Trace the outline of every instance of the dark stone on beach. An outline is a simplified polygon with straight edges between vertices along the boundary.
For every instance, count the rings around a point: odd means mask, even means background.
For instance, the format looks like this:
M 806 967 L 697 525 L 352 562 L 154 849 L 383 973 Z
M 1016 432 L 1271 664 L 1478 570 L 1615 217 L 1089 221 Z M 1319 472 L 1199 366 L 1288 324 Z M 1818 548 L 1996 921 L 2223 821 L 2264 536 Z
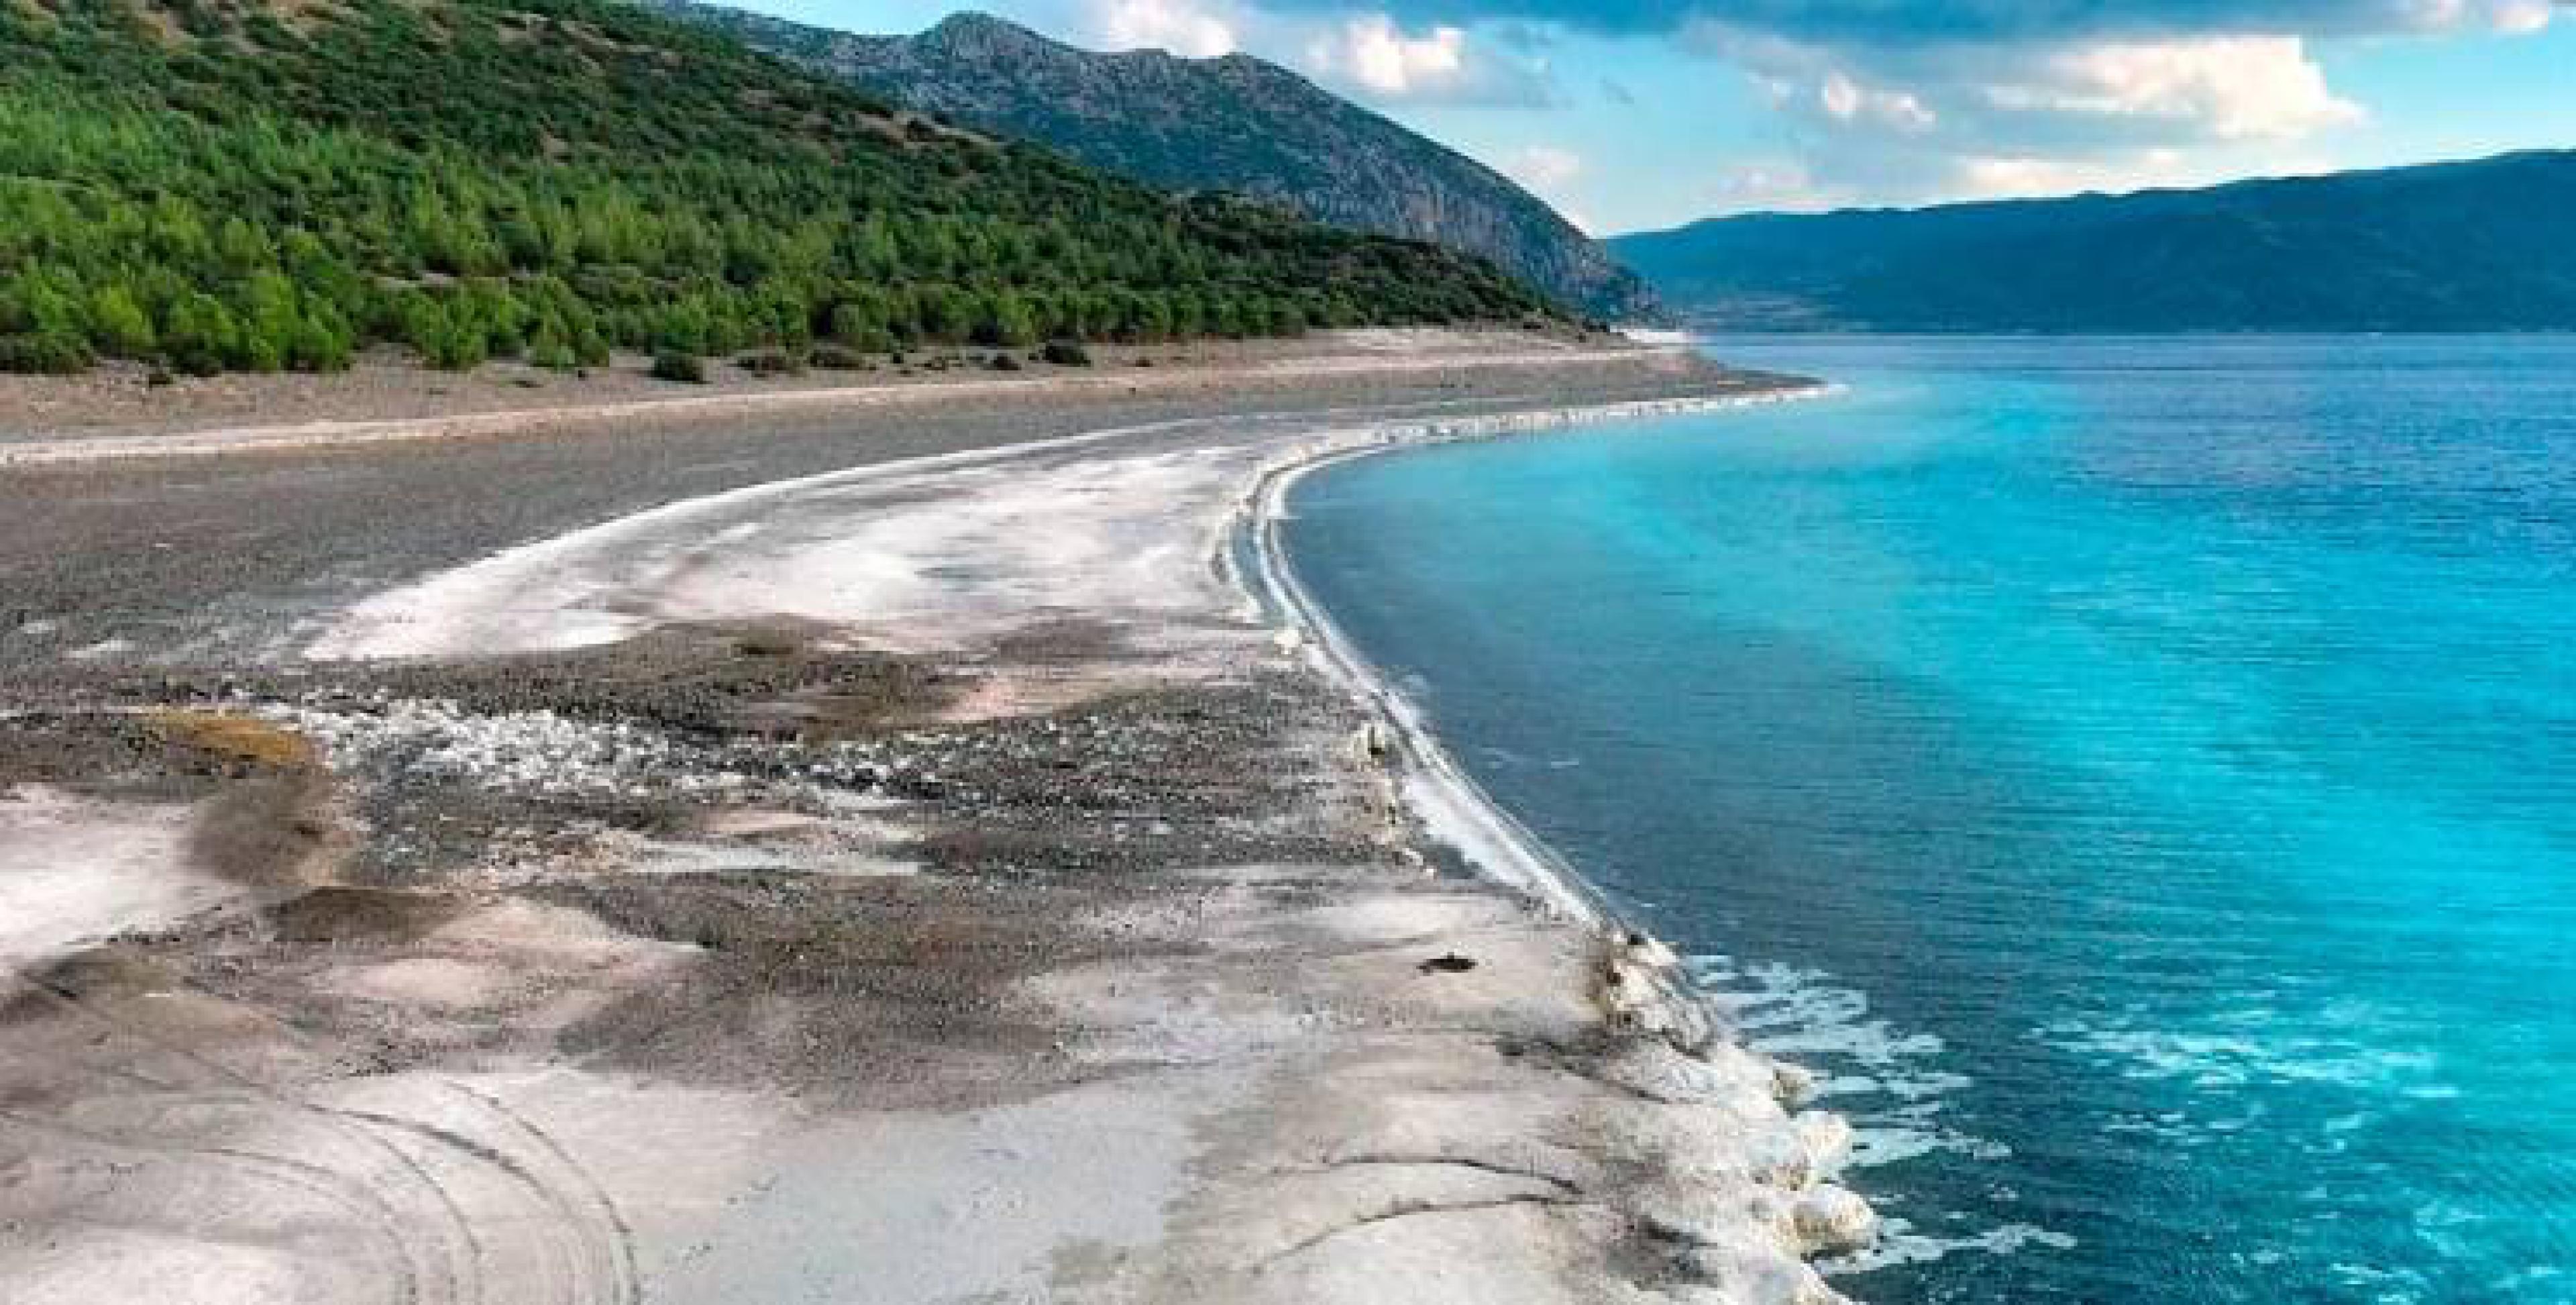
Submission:
M 369 887 L 333 885 L 317 888 L 270 909 L 269 919 L 275 935 L 281 940 L 304 943 L 413 942 L 461 914 L 470 902 L 455 894 L 402 891 Z

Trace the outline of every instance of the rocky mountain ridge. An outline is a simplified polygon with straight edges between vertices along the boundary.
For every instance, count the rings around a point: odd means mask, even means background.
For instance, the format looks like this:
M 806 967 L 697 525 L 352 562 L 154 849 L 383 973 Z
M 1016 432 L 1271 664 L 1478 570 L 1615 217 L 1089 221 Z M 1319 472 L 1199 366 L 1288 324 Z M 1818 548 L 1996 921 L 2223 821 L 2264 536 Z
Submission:
M 1436 243 L 1485 257 L 1571 307 L 1611 320 L 1649 319 L 1658 313 L 1651 291 L 1573 224 L 1500 173 L 1327 92 L 1294 72 L 1247 55 L 1190 60 L 1158 51 L 1098 53 L 1077 49 L 987 14 L 959 14 L 911 38 L 854 35 L 682 0 L 652 0 L 658 8 L 955 122 L 1034 140 L 1088 163 L 1167 189 L 1227 191 L 1276 202 L 1330 225 Z

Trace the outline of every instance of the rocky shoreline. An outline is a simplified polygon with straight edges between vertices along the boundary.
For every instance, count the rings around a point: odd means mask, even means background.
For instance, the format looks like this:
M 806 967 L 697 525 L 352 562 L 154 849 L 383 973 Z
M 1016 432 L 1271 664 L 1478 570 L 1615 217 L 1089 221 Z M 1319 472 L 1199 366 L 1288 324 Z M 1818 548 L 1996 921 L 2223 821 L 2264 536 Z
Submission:
M 1868 1235 L 1867 1208 L 1829 1181 L 1845 1135 L 1828 1115 L 1796 1113 L 1800 1076 L 1734 1047 L 1650 940 L 1480 879 L 1424 871 L 1450 858 L 1414 804 L 1433 744 L 1317 666 L 1330 634 L 1285 639 L 1228 567 L 1246 487 L 1330 453 L 1567 420 L 1572 409 L 1739 400 L 1779 385 L 1642 352 L 1633 362 L 1475 368 L 1247 410 L 1059 413 L 1058 441 L 966 436 L 950 450 L 870 462 L 839 451 L 861 424 L 750 441 L 670 435 L 649 461 L 599 443 L 328 450 L 11 472 L 59 557 L 18 562 L 0 705 L 0 889 L 12 907 L 0 1065 L 0 1271 L 32 1302 L 170 1294 L 223 1302 L 374 1300 L 1830 1301 L 1804 1255 Z M 597 466 L 597 482 L 496 480 L 490 468 Z M 190 553 L 192 533 L 242 542 L 210 573 Z M 417 525 L 391 521 L 375 502 L 417 504 Z

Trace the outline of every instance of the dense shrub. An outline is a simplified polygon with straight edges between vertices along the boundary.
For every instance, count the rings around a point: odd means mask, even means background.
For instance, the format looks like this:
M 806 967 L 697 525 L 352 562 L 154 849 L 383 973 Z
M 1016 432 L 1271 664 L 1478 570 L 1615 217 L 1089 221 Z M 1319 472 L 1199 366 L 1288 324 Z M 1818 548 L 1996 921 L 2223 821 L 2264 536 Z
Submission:
M 823 370 L 855 371 L 868 369 L 870 365 L 865 356 L 853 350 L 836 345 L 825 344 L 815 346 L 809 353 L 809 362 L 812 367 Z
M 708 373 L 704 360 L 695 354 L 674 350 L 662 350 L 655 355 L 650 371 L 652 377 L 659 380 L 691 384 L 704 384 L 708 382 Z
M 571 372 L 582 366 L 571 348 L 558 338 L 548 337 L 530 343 L 527 350 L 527 361 L 534 366 L 560 372 Z
M 85 370 L 95 364 L 95 357 L 86 343 L 79 337 L 58 333 L 0 336 L 0 372 L 24 374 L 74 374 Z
M 1043 362 L 1060 366 L 1088 367 L 1092 365 L 1092 359 L 1087 349 L 1077 341 L 1055 340 L 1047 343 L 1040 354 Z
M 736 365 L 751 374 L 761 376 L 774 376 L 800 374 L 806 369 L 804 359 L 796 353 L 781 349 L 763 349 L 744 354 L 736 359 Z

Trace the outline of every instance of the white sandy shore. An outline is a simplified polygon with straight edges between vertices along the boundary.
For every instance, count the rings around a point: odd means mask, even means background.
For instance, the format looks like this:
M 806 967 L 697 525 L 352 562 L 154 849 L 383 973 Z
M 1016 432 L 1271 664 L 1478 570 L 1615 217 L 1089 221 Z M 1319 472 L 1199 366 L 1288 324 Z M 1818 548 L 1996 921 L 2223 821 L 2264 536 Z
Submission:
M 1634 1043 L 1580 1077 L 1500 1071 L 1471 1043 L 1325 1040 L 1295 1056 L 1336 1060 L 1355 1085 L 1383 1075 L 1385 1097 L 1354 1087 L 1346 1135 L 1302 1133 L 1261 1110 L 1226 1109 L 1248 1156 L 1383 1153 L 1422 1156 L 1422 1172 L 1382 1174 L 1393 1186 L 1297 1196 L 1200 1148 L 1193 1181 L 1168 1145 L 1131 1147 L 1125 1165 L 1067 1171 L 1161 1192 L 1169 1219 L 1129 1226 L 1135 1260 L 1215 1275 L 1204 1299 L 1818 1301 L 1832 1297 L 1796 1255 L 1866 1234 L 1867 1208 L 1824 1181 L 1848 1132 L 1836 1118 L 1784 1111 L 1775 1086 L 1795 1076 L 1712 1036 L 1706 1008 L 1684 990 L 1662 945 L 1630 935 L 1579 876 L 1489 799 L 1307 596 L 1278 554 L 1278 526 L 1295 482 L 1318 465 L 1390 449 L 1776 401 L 1811 390 L 1393 421 L 1302 420 L 1220 441 L 1150 426 L 833 473 L 674 504 L 508 552 L 363 602 L 309 646 L 316 658 L 368 658 L 548 651 L 619 640 L 668 623 L 791 618 L 905 650 L 982 653 L 1030 624 L 1076 617 L 1114 627 L 1139 661 L 1110 674 L 1217 679 L 1288 648 L 1381 720 L 1373 758 L 1427 833 L 1562 921 L 1513 923 L 1510 909 L 1351 890 L 1310 965 L 1322 983 L 1336 948 L 1390 935 L 1477 953 L 1491 978 L 1452 991 L 1482 994 L 1444 1018 L 1577 1040 L 1590 1002 Z M 1084 1023 L 1124 1024 L 1141 1040 L 1118 1054 L 1170 1060 L 1169 1075 L 1130 1078 L 1118 1109 L 1215 1127 L 1209 1104 L 1263 1094 L 1282 1044 L 1316 1040 L 1214 974 L 1162 982 L 1127 967 L 1089 985 L 1071 974 L 1049 981 L 1048 999 Z M 1681 1246 L 1704 1289 L 1545 1286 L 1642 1223 Z M 1240 1250 L 1412 1201 L 1461 1213 L 1299 1256 L 1295 1275 Z M 1064 1210 L 1089 1207 L 1078 1186 L 993 1177 L 1048 1239 L 1079 1234 Z M 1452 1165 L 1527 1148 L 1567 1146 L 1566 1170 L 1514 1161 L 1456 1191 Z M 889 1199 L 867 1184 L 820 1173 L 797 1179 L 836 1207 Z M 775 1258 L 728 1241 L 729 1282 L 777 1270 Z M 1295 946 L 1296 929 L 1235 923 L 1263 949 Z M 1164 1299 L 1127 1272 L 1106 1299 Z M 1425 1261 L 1480 1260 L 1491 1277 L 1462 1279 Z M 1510 1255 L 1479 1248 L 1496 1237 L 1528 1242 Z
M 1384 864 L 1216 864 L 1139 876 L 1103 917 L 1065 921 L 1067 934 L 1120 941 L 1015 981 L 1014 997 L 1050 1014 L 1068 1084 L 963 1106 L 810 1104 L 769 1092 L 641 1078 L 549 1051 L 547 1038 L 614 998 L 689 974 L 700 948 L 621 932 L 580 909 L 508 896 L 486 898 L 393 953 L 324 953 L 300 986 L 357 995 L 410 1038 L 455 1040 L 493 1020 L 529 1035 L 520 1046 L 351 1076 L 327 1031 L 190 991 L 102 998 L 81 1019 L 26 1023 L 0 1058 L 0 1096 L 28 1100 L 68 1066 L 126 1086 L 75 1103 L 80 1132 L 0 1119 L 0 1164 L 47 1180 L 0 1187 L 0 1294 L 46 1304 L 160 1297 L 214 1302 L 952 1300 L 1395 1305 L 1821 1305 L 1838 1300 L 1804 1259 L 1869 1237 L 1868 1209 L 1832 1182 L 1849 1134 L 1834 1116 L 1798 1110 L 1800 1075 L 1727 1041 L 1659 944 L 1627 935 L 1573 874 L 1491 803 L 1302 593 L 1277 554 L 1276 526 L 1296 477 L 1326 461 L 1409 445 L 1740 404 L 1723 396 L 1393 422 L 1312 416 L 1208 428 L 1142 427 L 804 478 L 685 501 L 519 547 L 366 600 L 308 639 L 314 657 L 472 656 L 595 645 L 679 623 L 788 617 L 856 643 L 949 654 L 1008 681 L 1013 642 L 1079 620 L 1116 636 L 1083 663 L 1100 687 L 1280 683 L 1312 667 L 1349 692 L 1361 710 L 1293 727 L 1279 770 L 1314 788 L 1310 827 L 1347 833 L 1398 792 L 1420 832 L 1453 845 L 1517 892 Z M 1044 696 L 1006 686 L 990 699 L 1005 714 Z M 1472 971 L 1428 974 L 1424 959 L 1471 956 Z M 989 1081 L 991 1066 L 968 1058 L 939 1072 Z M 901 824 L 903 810 L 869 807 L 869 826 Z M 327 756 L 356 743 L 310 729 Z
M 1198 665 L 1241 642 L 1236 629 L 1211 637 L 1196 620 L 1223 608 L 1238 528 L 1254 565 L 1229 581 L 1313 640 L 1316 667 L 1384 719 L 1407 761 L 1398 771 L 1406 800 L 1429 829 L 1487 873 L 1575 918 L 1607 926 L 1612 918 L 1580 876 L 1482 792 L 1431 734 L 1419 712 L 1366 664 L 1283 563 L 1277 534 L 1289 494 L 1304 475 L 1333 462 L 1404 447 L 1786 401 L 1825 393 L 1824 388 L 1296 429 L 1230 444 L 1117 452 L 1115 445 L 1146 443 L 1169 427 L 1136 427 L 820 475 L 676 503 L 504 553 L 361 603 L 305 649 L 315 659 L 352 659 L 561 651 L 613 642 L 667 623 L 793 619 L 857 633 L 868 645 L 909 652 L 972 651 L 1034 621 L 1058 616 L 1106 621 L 1153 645 L 1152 652 Z

